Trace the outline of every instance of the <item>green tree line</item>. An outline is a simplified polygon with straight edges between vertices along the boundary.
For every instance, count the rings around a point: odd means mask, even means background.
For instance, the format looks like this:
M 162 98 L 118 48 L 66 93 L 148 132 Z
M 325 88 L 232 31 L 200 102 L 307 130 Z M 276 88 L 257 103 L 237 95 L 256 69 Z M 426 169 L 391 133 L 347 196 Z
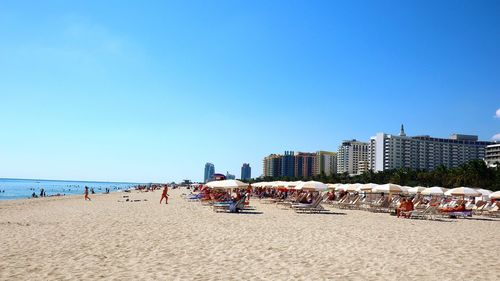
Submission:
M 495 191 L 500 190 L 500 167 L 491 168 L 486 165 L 484 161 L 479 160 L 475 160 L 455 168 L 448 168 L 444 166 L 440 166 L 433 170 L 414 170 L 407 168 L 388 170 L 377 172 L 369 171 L 360 175 L 350 176 L 347 173 L 327 175 L 323 174 L 313 176 L 308 178 L 300 177 L 265 177 L 257 179 L 252 179 L 246 182 L 267 181 L 283 181 L 314 180 L 326 183 L 375 183 L 380 184 L 391 183 L 408 186 L 422 186 L 426 187 L 437 186 L 448 188 L 463 186 L 488 189 Z

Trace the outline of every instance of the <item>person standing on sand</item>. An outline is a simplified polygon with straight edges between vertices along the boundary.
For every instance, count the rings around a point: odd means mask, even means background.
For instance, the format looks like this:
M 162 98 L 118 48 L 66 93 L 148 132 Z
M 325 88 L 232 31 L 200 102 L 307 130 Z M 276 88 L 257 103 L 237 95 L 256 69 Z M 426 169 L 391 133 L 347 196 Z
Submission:
M 166 204 L 168 204 L 168 186 L 165 186 L 163 191 L 162 194 L 160 201 L 160 205 L 161 204 L 163 199 L 165 198 Z
M 86 185 L 85 187 L 85 193 L 84 191 L 85 196 L 84 199 L 87 200 L 91 201 L 91 200 L 88 195 L 89 193 L 88 187 Z

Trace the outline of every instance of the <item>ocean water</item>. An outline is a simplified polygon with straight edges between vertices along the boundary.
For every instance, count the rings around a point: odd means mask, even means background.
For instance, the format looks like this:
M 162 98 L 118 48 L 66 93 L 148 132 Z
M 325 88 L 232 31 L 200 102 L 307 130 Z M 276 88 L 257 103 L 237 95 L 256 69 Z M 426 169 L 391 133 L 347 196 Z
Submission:
M 90 192 L 90 188 L 94 188 L 95 193 L 104 193 L 106 188 L 110 188 L 110 192 L 114 192 L 131 188 L 139 184 L 139 183 L 107 182 L 77 181 L 47 180 L 25 179 L 4 179 L 0 178 L 0 200 L 9 200 L 27 198 L 31 198 L 33 192 L 39 197 L 41 188 L 45 190 L 46 195 L 49 196 L 58 194 L 62 195 L 83 194 L 85 185 L 89 187 L 89 194 Z

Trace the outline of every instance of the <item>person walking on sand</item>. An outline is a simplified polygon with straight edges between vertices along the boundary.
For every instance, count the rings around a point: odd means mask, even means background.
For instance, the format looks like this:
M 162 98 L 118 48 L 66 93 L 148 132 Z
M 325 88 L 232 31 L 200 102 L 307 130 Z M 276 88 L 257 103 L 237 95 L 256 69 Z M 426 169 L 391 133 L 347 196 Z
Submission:
M 86 185 L 85 187 L 85 193 L 84 191 L 85 196 L 84 199 L 87 200 L 91 201 L 91 200 L 88 195 L 89 193 L 88 187 Z
M 161 204 L 163 199 L 165 198 L 165 202 L 167 202 L 164 204 L 168 204 L 168 186 L 165 186 L 163 191 L 162 194 L 160 201 L 160 205 Z

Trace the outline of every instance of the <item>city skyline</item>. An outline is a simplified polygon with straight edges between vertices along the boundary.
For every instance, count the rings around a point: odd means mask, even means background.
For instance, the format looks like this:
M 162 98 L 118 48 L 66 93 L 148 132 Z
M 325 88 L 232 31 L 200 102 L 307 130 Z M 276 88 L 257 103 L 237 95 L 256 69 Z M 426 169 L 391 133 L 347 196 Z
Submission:
M 0 115 L 3 136 L 0 140 L 0 177 L 135 182 L 203 181 L 201 170 L 206 162 L 216 163 L 217 171 L 238 174 L 242 163 L 250 163 L 255 178 L 262 169 L 262 158 L 272 152 L 293 151 L 336 151 L 341 141 L 355 139 L 368 142 L 378 131 L 396 135 L 403 122 L 408 136 L 429 135 L 446 138 L 453 133 L 478 135 L 480 140 L 500 139 L 500 36 L 497 31 L 500 27 L 500 1 L 473 1 L 293 1 L 216 2 L 192 1 L 157 3 L 106 1 L 87 1 L 78 4 L 55 1 L 1 1 L 0 6 Z
M 334 174 L 346 174 L 350 176 L 360 175 L 370 171 L 377 172 L 406 168 L 414 170 L 424 170 L 431 171 L 441 166 L 448 168 L 456 168 L 475 160 L 484 160 L 490 167 L 498 158 L 498 146 L 500 142 L 485 141 L 479 140 L 477 135 L 452 134 L 447 138 L 438 138 L 428 135 L 407 136 L 403 123 L 400 127 L 399 134 L 378 133 L 367 141 L 352 139 L 342 141 L 336 151 L 297 152 L 285 150 L 283 154 L 277 153 L 272 153 L 264 157 L 262 173 L 263 177 L 309 178 L 323 174 L 327 176 Z

